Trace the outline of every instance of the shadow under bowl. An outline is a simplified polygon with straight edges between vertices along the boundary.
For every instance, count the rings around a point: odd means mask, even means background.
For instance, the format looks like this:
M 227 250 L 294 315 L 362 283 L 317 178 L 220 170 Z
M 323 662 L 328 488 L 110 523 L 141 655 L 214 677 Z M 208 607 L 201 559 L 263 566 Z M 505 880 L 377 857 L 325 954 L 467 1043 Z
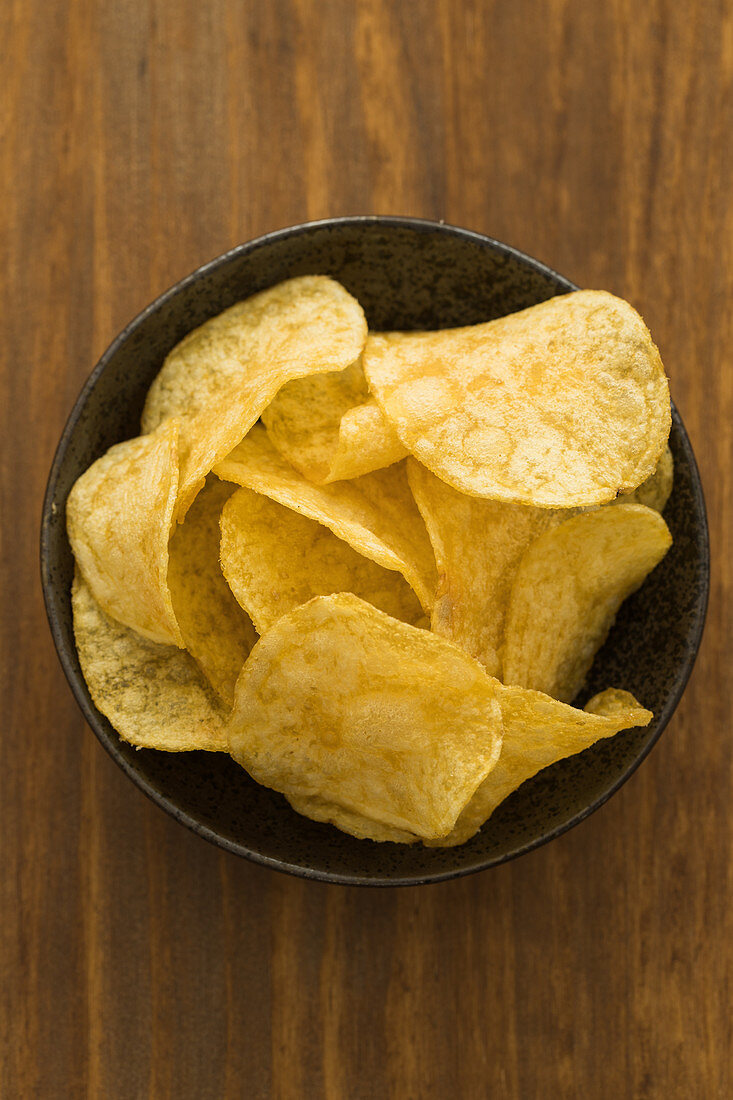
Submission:
M 198 752 L 175 754 L 134 748 L 121 740 L 90 699 L 74 645 L 70 596 L 73 562 L 65 528 L 65 500 L 76 478 L 112 445 L 137 434 L 145 396 L 167 353 L 186 333 L 237 301 L 289 277 L 314 273 L 333 275 L 362 303 L 371 329 L 433 329 L 477 323 L 524 308 L 577 287 L 568 280 L 515 249 L 481 235 L 441 224 L 405 218 L 355 217 L 307 224 L 272 233 L 219 256 L 164 293 L 125 328 L 98 362 L 74 406 L 55 455 L 43 508 L 41 544 L 42 583 L 49 621 L 62 666 L 87 722 L 119 766 L 152 800 L 199 835 L 232 852 L 281 871 L 337 883 L 372 885 L 416 885 L 463 875 L 500 864 L 559 836 L 601 806 L 635 770 L 659 737 L 681 697 L 699 648 L 709 588 L 709 550 L 704 498 L 690 441 L 674 407 L 670 442 L 675 464 L 674 490 L 664 514 L 675 541 L 668 555 L 636 594 L 626 601 L 606 642 L 597 656 L 580 702 L 611 685 L 629 690 L 656 715 L 648 728 L 628 730 L 538 774 L 502 804 L 477 836 L 459 848 L 439 849 L 361 841 L 295 814 L 282 796 L 255 783 L 225 754 Z

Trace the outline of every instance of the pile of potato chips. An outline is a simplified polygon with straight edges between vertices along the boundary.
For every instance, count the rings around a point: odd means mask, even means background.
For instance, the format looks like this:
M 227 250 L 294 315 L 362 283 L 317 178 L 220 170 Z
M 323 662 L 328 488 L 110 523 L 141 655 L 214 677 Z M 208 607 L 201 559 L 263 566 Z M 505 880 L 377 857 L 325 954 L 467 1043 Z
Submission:
M 95 704 L 127 742 L 153 749 L 227 751 L 259 782 L 282 793 L 299 813 L 370 840 L 453 846 L 473 836 L 507 795 L 540 769 L 653 717 L 628 692 L 609 687 L 580 710 L 571 705 L 622 603 L 666 554 L 672 539 L 661 514 L 672 487 L 669 390 L 659 354 L 641 318 L 627 303 L 605 292 L 578 291 L 482 325 L 434 332 L 371 334 L 358 301 L 328 276 L 291 279 L 239 303 L 190 333 L 170 352 L 148 394 L 139 437 L 115 446 L 78 479 L 67 501 L 67 526 L 77 565 L 72 594 L 75 636 L 82 669 Z

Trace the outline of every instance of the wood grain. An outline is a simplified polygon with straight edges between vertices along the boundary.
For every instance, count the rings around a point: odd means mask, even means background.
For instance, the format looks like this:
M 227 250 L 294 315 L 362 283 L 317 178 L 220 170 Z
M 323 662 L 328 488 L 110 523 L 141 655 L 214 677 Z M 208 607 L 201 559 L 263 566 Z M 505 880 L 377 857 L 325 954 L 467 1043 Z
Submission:
M 3 263 L 0 578 L 3 724 L 0 742 L 0 1094 L 4 1097 L 350 1098 L 542 1097 L 726 1098 L 733 1095 L 731 1008 L 733 996 L 733 770 L 731 758 L 733 347 L 733 7 L 727 2 L 503 0 L 177 0 L 8 0 L 0 6 L 0 254 Z M 707 632 L 695 674 L 670 728 L 646 764 L 608 805 L 572 833 L 511 865 L 462 881 L 420 889 L 363 891 L 297 881 L 236 860 L 194 837 L 145 800 L 113 765 L 85 727 L 59 669 L 42 610 L 37 564 L 39 504 L 55 444 L 79 386 L 112 336 L 154 295 L 205 260 L 251 236 L 304 219 L 358 212 L 407 213 L 469 226 L 523 247 L 580 283 L 625 294 L 643 312 L 657 338 L 700 463 L 710 511 L 714 572 Z

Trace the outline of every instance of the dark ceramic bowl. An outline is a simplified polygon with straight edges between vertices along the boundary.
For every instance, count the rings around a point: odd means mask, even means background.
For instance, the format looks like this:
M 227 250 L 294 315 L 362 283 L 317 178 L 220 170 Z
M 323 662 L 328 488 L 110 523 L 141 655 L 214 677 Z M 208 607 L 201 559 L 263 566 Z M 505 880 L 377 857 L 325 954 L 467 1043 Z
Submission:
M 639 591 L 624 604 L 608 640 L 595 661 L 584 698 L 610 685 L 628 689 L 656 715 L 649 728 L 629 730 L 549 769 L 524 784 L 495 813 L 480 834 L 459 848 L 441 849 L 363 842 L 294 814 L 283 797 L 254 783 L 227 755 L 199 752 L 177 754 L 135 749 L 122 741 L 91 701 L 75 652 L 69 592 L 74 567 L 65 531 L 65 499 L 75 479 L 112 445 L 137 434 L 145 394 L 167 353 L 188 331 L 237 301 L 291 276 L 309 273 L 331 274 L 359 299 L 373 329 L 427 329 L 472 324 L 506 314 L 575 288 L 572 283 L 526 255 L 491 239 L 446 225 L 402 218 L 360 217 L 313 223 L 279 231 L 239 247 L 205 265 L 157 299 L 119 335 L 94 369 L 70 415 L 55 456 L 43 509 L 41 556 L 43 588 L 51 629 L 64 671 L 83 713 L 102 744 L 137 786 L 179 821 L 225 849 L 276 869 L 333 882 L 376 885 L 420 884 L 466 874 L 504 862 L 558 836 L 597 809 L 622 785 L 651 749 L 672 715 L 689 677 L 701 638 L 708 592 L 709 556 L 704 500 L 694 456 L 681 419 L 674 408 L 670 441 L 675 461 L 675 488 L 664 515 L 675 537 L 672 550 Z

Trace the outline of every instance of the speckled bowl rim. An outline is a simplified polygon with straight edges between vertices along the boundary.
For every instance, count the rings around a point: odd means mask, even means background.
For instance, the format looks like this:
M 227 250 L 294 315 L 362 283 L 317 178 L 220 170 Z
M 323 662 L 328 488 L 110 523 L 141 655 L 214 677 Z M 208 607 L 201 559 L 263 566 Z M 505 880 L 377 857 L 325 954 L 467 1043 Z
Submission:
M 78 421 L 91 391 L 117 352 L 144 321 L 189 286 L 238 257 L 245 256 L 285 238 L 293 238 L 320 228 L 368 225 L 403 228 L 426 233 L 442 232 L 488 248 L 568 287 L 568 291 L 580 289 L 566 277 L 522 251 L 486 235 L 438 221 L 401 216 L 361 215 L 312 221 L 276 230 L 237 246 L 207 262 L 162 293 L 127 324 L 102 355 L 84 385 L 67 420 L 54 455 L 42 507 L 40 550 L 41 578 L 46 612 L 59 660 L 75 698 L 89 726 L 114 761 L 149 799 L 199 836 L 225 850 L 263 866 L 303 878 L 335 884 L 388 887 L 426 885 L 469 875 L 509 862 L 552 841 L 572 829 L 598 810 L 624 785 L 650 753 L 669 722 L 685 690 L 699 650 L 705 624 L 709 595 L 709 535 L 704 495 L 695 456 L 681 418 L 672 401 L 672 411 L 689 454 L 691 482 L 700 507 L 704 559 L 700 563 L 705 589 L 685 656 L 677 672 L 674 686 L 657 718 L 654 734 L 618 778 L 602 793 L 572 817 L 509 852 L 477 860 L 476 864 L 432 873 L 390 877 L 324 871 L 270 857 L 223 836 L 177 806 L 130 763 L 120 751 L 120 739 L 109 735 L 99 722 L 99 714 L 90 701 L 83 678 L 74 667 L 51 596 L 53 584 L 49 574 L 50 544 L 50 522 L 58 476 Z

